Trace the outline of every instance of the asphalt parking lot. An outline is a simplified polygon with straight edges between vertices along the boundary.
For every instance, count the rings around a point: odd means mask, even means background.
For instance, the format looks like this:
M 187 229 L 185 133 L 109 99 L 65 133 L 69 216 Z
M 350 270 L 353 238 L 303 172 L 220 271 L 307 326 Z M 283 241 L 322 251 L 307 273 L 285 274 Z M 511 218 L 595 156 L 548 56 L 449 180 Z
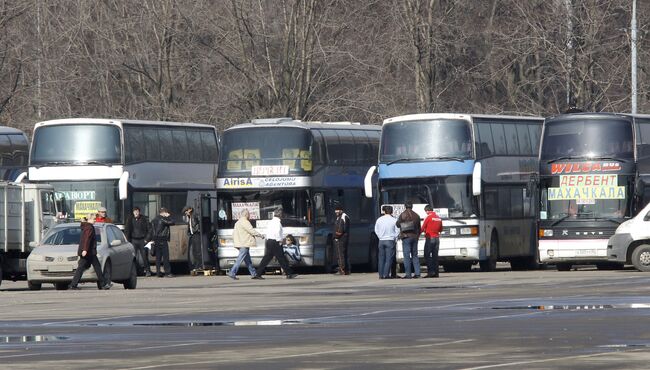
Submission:
M 46 285 L 42 291 L 27 291 L 25 282 L 3 282 L 0 291 L 0 363 L 9 368 L 67 368 L 164 369 L 190 368 L 339 369 L 371 368 L 376 369 L 412 368 L 477 369 L 508 368 L 546 369 L 553 368 L 607 368 L 646 369 L 650 367 L 650 275 L 633 270 L 609 271 L 582 268 L 577 271 L 559 272 L 553 270 L 514 272 L 505 269 L 490 273 L 443 273 L 439 279 L 381 280 L 369 273 L 346 276 L 304 274 L 293 280 L 270 274 L 264 281 L 253 280 L 242 274 L 237 282 L 223 276 L 210 277 L 139 278 L 137 290 L 128 291 L 116 286 L 109 291 L 99 291 L 91 284 L 85 284 L 80 291 L 57 291 Z

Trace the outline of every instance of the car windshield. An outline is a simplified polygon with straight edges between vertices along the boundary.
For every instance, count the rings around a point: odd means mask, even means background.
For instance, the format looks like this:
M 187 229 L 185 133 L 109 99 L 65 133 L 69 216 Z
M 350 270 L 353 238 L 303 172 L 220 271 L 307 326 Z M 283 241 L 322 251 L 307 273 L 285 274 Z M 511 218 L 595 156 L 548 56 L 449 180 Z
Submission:
M 77 227 L 68 227 L 60 229 L 56 229 L 51 233 L 44 239 L 43 244 L 50 245 L 70 245 L 79 244 L 81 233 L 81 229 L 78 225 Z M 96 238 L 97 244 L 101 244 L 101 230 L 99 227 L 95 227 Z

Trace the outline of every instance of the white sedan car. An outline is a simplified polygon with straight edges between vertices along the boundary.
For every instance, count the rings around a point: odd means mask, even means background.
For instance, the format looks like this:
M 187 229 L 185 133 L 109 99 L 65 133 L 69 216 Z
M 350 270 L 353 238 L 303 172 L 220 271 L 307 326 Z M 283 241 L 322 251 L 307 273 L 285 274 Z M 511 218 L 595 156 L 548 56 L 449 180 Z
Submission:
M 81 232 L 79 222 L 55 225 L 46 234 L 39 245 L 34 248 L 27 259 L 27 277 L 29 288 L 33 290 L 39 290 L 43 283 L 53 283 L 57 290 L 63 290 L 67 289 L 72 280 L 78 265 L 78 258 L 77 253 Z M 125 289 L 135 289 L 137 284 L 137 276 L 135 250 L 132 244 L 127 241 L 123 233 L 119 228 L 112 224 L 94 223 L 97 240 L 97 256 L 102 268 L 104 277 L 110 281 L 123 284 Z M 81 282 L 95 282 L 99 285 L 94 269 L 91 267 L 82 274 Z

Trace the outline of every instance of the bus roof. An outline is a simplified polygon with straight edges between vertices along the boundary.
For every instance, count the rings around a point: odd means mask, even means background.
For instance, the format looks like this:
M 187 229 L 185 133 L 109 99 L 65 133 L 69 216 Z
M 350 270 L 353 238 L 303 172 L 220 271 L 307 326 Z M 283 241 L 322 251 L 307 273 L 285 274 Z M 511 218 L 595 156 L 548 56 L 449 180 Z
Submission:
M 475 114 L 442 113 L 424 113 L 420 114 L 414 114 L 392 117 L 384 120 L 382 124 L 394 123 L 392 122 L 415 121 L 423 120 L 444 119 L 458 119 L 469 120 L 473 118 L 502 119 L 533 120 L 543 120 L 543 117 L 529 116 L 521 116 L 499 115 Z
M 187 122 L 157 121 L 126 119 L 109 119 L 87 118 L 68 118 L 64 119 L 60 119 L 38 122 L 34 128 L 37 128 L 42 126 L 72 124 L 95 124 L 116 125 L 125 124 L 146 125 L 169 126 L 200 127 L 204 128 L 206 127 L 215 128 L 213 125 Z
M 289 118 L 278 118 L 276 119 L 255 119 L 250 122 L 238 124 L 227 129 L 224 131 L 262 127 L 291 127 L 305 129 L 309 130 L 314 129 L 335 129 L 339 128 L 343 129 L 360 130 L 379 130 L 382 128 L 378 125 L 368 124 L 363 125 L 358 122 L 344 122 L 346 121 L 337 122 L 307 121 L 293 120 Z
M 22 131 L 16 128 L 5 126 L 0 126 L 0 135 L 13 135 L 17 134 L 24 135 L 26 134 Z
M 614 117 L 621 118 L 650 118 L 650 115 L 646 114 L 617 113 L 613 112 L 582 112 L 580 113 L 573 113 L 557 115 L 557 116 L 548 117 L 545 121 L 566 120 L 573 120 L 596 119 L 610 119 Z

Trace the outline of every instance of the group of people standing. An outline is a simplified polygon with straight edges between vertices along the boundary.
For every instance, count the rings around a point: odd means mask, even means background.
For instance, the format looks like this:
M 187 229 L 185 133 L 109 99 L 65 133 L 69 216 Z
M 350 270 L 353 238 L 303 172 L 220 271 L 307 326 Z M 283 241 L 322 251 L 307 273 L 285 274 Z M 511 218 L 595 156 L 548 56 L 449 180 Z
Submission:
M 404 279 L 421 278 L 421 271 L 418 253 L 418 242 L 420 234 L 424 233 L 426 239 L 424 251 L 424 255 L 427 266 L 427 278 L 435 278 L 439 276 L 438 256 L 439 244 L 439 237 L 442 230 L 442 220 L 433 210 L 432 206 L 426 204 L 425 209 L 427 216 L 423 222 L 417 213 L 413 211 L 413 203 L 406 202 L 404 211 L 397 218 L 393 217 L 393 206 L 382 206 L 382 216 L 375 222 L 375 233 L 379 239 L 378 250 L 378 270 L 380 279 L 392 279 L 391 270 L 395 260 L 397 240 L 401 238 L 404 263 Z

